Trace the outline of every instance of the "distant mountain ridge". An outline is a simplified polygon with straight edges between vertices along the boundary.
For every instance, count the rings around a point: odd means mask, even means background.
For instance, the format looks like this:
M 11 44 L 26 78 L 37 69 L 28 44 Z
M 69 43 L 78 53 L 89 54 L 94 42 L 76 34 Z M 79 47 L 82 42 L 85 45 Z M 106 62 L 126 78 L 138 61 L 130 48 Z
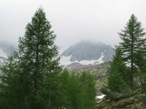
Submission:
M 61 54 L 61 64 L 63 65 L 72 64 L 74 62 L 82 64 L 98 64 L 110 61 L 112 58 L 114 54 L 114 49 L 109 45 L 103 44 L 105 43 L 98 42 L 82 41 L 78 43 L 71 46 Z M 64 62 L 67 61 L 69 62 Z
M 98 42 L 82 41 L 80 42 L 75 44 L 71 46 L 61 54 L 61 56 L 60 65 L 72 67 L 79 67 L 85 65 L 92 65 L 99 64 L 107 62 L 111 60 L 114 54 L 114 49 L 109 45 L 103 44 L 105 43 Z M 7 43 L 1 42 L 0 45 L 0 64 L 1 64 L 5 61 L 6 61 L 8 56 L 12 55 L 14 51 L 17 51 L 18 49 L 15 45 Z
M 14 52 L 15 51 L 19 50 L 18 49 L 16 45 L 9 43 L 4 42 L 0 42 L 0 50 L 6 54 L 8 56 L 12 55 Z
M 17 47 L 15 45 L 3 42 L 0 42 L 0 65 L 2 65 L 4 61 L 6 61 L 8 57 L 9 56 L 13 54 L 15 50 L 16 51 L 17 51 Z

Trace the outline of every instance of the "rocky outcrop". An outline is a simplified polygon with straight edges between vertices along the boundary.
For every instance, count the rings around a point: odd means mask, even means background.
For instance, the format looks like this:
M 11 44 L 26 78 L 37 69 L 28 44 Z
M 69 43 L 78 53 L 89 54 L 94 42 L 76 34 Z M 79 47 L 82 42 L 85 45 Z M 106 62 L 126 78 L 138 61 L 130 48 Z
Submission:
M 141 93 L 140 89 L 137 89 L 135 90 L 130 93 L 121 94 L 120 92 L 119 94 L 117 93 L 115 94 L 116 96 L 112 98 L 107 97 L 107 96 L 102 100 L 97 100 L 97 105 L 99 109 L 146 109 L 146 108 L 144 108 L 143 102 L 144 98 L 143 100 L 144 95 L 142 94 Z

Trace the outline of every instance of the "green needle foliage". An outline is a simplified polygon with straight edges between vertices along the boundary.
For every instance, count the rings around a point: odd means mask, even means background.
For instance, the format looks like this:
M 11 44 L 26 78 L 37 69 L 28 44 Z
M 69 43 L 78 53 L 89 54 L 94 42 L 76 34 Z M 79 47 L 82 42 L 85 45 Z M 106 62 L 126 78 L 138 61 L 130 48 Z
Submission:
M 108 85 L 109 89 L 113 92 L 116 92 L 121 93 L 127 91 L 128 88 L 127 85 L 129 79 L 128 78 L 128 74 L 127 69 L 125 65 L 124 61 L 122 57 L 122 53 L 120 48 L 117 47 L 115 52 L 115 56 L 113 58 L 112 62 L 110 64 L 110 68 L 108 70 L 109 75 L 108 80 Z
M 109 92 L 111 95 L 111 92 L 126 93 L 135 89 L 142 86 L 143 91 L 145 89 L 146 77 L 146 62 L 145 64 L 146 58 L 146 38 L 144 37 L 145 33 L 143 28 L 141 27 L 141 23 L 137 21 L 137 19 L 133 14 L 130 19 L 124 29 L 119 34 L 122 41 L 116 49 L 115 55 L 112 60 L 111 65 L 108 71 L 109 75 L 108 82 L 108 86 L 104 88 L 104 92 Z
M 96 102 L 95 101 L 96 92 L 95 85 L 95 80 L 93 76 L 89 73 L 85 73 L 85 72 L 81 74 L 71 74 L 66 70 L 64 70 L 61 75 L 60 78 L 61 81 L 60 84 L 62 88 L 61 87 L 62 98 L 61 96 L 62 100 L 60 101 L 63 101 L 63 105 L 62 106 L 67 109 L 95 109 Z
M 26 27 L 26 31 L 24 37 L 19 38 L 19 50 L 9 57 L 8 61 L 1 67 L 0 80 L 0 109 L 90 109 L 95 109 L 95 95 L 96 97 L 95 88 L 95 82 L 93 77 L 89 74 L 77 75 L 71 74 L 67 71 L 63 71 L 59 65 L 59 61 L 57 48 L 54 43 L 56 37 L 51 29 L 51 25 L 46 18 L 44 11 L 40 8 L 35 14 L 32 18 L 32 21 Z
M 130 68 L 129 71 L 129 77 L 130 81 L 129 85 L 132 89 L 134 85 L 134 75 L 136 75 L 138 73 L 143 73 L 140 71 L 143 71 L 145 66 L 145 61 L 144 63 L 146 52 L 146 40 L 144 36 L 145 34 L 144 30 L 141 26 L 141 24 L 134 15 L 132 15 L 126 26 L 122 32 L 120 33 L 119 34 L 122 40 L 121 44 L 120 42 L 120 47 L 123 54 L 124 55 L 122 55 L 125 62 L 129 67 Z
M 26 26 L 26 31 L 24 37 L 20 38 L 19 41 L 19 50 L 17 54 L 16 52 L 15 59 L 12 55 L 8 61 L 1 69 L 3 73 L 0 77 L 5 79 L 1 79 L 2 84 L 1 85 L 2 89 L 8 92 L 3 92 L 6 97 L 2 97 L 6 99 L 4 106 L 8 105 L 8 109 L 48 109 L 48 108 L 52 109 L 58 106 L 54 103 L 58 99 L 53 96 L 57 96 L 57 77 L 58 73 L 60 70 L 60 68 L 58 64 L 58 56 L 57 58 L 58 52 L 56 47 L 54 44 L 55 37 L 56 37 L 51 29 L 51 25 L 50 24 L 46 18 L 45 14 L 41 8 L 40 7 L 31 20 L 33 21 Z

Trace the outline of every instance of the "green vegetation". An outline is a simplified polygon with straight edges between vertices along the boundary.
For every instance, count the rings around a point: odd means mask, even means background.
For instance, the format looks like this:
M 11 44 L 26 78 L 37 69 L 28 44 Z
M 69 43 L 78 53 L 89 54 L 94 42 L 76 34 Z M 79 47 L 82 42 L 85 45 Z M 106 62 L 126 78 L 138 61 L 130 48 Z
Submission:
M 110 64 L 110 68 L 108 70 L 109 75 L 108 80 L 108 86 L 111 91 L 115 92 L 119 92 L 119 93 L 127 91 L 128 87 L 127 85 L 128 81 L 127 83 L 128 77 L 128 72 L 126 72 L 127 70 L 125 69 L 127 69 L 123 59 L 122 57 L 122 53 L 120 48 L 117 47 L 116 49 L 115 56 L 114 55 L 113 60 Z
M 137 21 L 137 18 L 133 15 L 132 15 L 124 30 L 123 29 L 121 33 L 119 33 L 119 34 L 122 40 L 122 41 L 119 46 L 120 46 L 121 50 L 123 55 L 122 56 L 124 60 L 127 65 L 129 64 L 129 68 L 128 70 L 129 74 L 128 72 L 129 80 L 130 80 L 128 85 L 132 88 L 135 87 L 132 85 L 135 85 L 133 79 L 134 81 L 135 75 L 139 75 L 140 77 L 141 73 L 145 73 L 146 69 L 145 64 L 146 66 L 145 62 L 146 48 L 145 50 L 146 45 L 144 44 L 146 44 L 146 40 L 144 36 L 145 34 L 144 30 L 141 26 L 141 23 Z
M 126 106 L 128 106 L 132 104 L 141 103 L 137 105 L 140 106 L 141 106 L 142 103 L 145 104 L 143 101 L 145 101 L 145 92 L 146 94 L 145 88 L 146 80 L 145 82 L 146 74 L 146 62 L 145 64 L 146 56 L 146 38 L 144 37 L 145 33 L 145 32 L 142 31 L 145 30 L 141 27 L 141 23 L 137 21 L 137 19 L 133 14 L 130 19 L 124 29 L 121 33 L 119 33 L 120 36 L 122 41 L 116 49 L 115 55 L 113 58 L 112 62 L 110 63 L 110 67 L 108 71 L 109 75 L 108 79 L 108 83 L 107 86 L 103 87 L 101 90 L 101 91 L 108 96 L 106 98 L 113 100 L 115 102 L 117 107 L 114 107 L 114 104 L 112 104 L 111 109 L 113 108 L 126 108 Z M 128 98 L 130 98 L 134 100 L 134 101 L 129 100 L 129 102 L 128 103 Z M 140 107 L 135 106 L 131 109 L 138 108 Z M 117 105 L 119 103 L 124 103 L 122 106 L 121 104 Z
M 45 14 L 42 9 L 38 9 L 38 10 L 33 17 L 31 22 L 26 27 L 26 31 L 24 37 L 19 39 L 19 48 L 18 52 L 15 52 L 14 55 L 10 56 L 8 60 L 1 68 L 2 73 L 0 75 L 0 109 L 90 109 L 95 109 L 95 95 L 96 97 L 95 88 L 95 81 L 92 75 L 88 73 L 78 74 L 74 75 L 65 70 L 62 70 L 58 63 L 59 60 L 57 48 L 54 44 L 55 37 L 56 37 L 51 29 L 51 25 L 46 18 Z
M 103 64 L 98 66 L 86 66 L 79 69 L 74 69 L 73 73 L 62 69 L 59 65 L 59 60 L 57 48 L 54 43 L 56 36 L 52 30 L 50 23 L 46 18 L 44 11 L 40 7 L 31 20 L 33 21 L 26 26 L 26 31 L 24 37 L 19 39 L 19 50 L 9 57 L 8 61 L 0 68 L 1 71 L 0 76 L 0 109 L 93 109 L 97 108 L 96 105 L 95 97 L 97 93 L 96 92 L 103 84 L 107 83 L 101 90 L 102 93 L 106 94 L 106 98 L 97 105 L 99 109 L 121 109 L 123 108 L 128 109 L 132 109 L 141 108 L 142 105 L 145 104 L 146 98 L 146 57 L 146 41 L 144 29 L 141 27 L 141 23 L 137 21 L 137 19 L 133 14 L 124 29 L 119 34 L 121 38 L 122 42 L 116 47 L 114 56 L 112 62 Z M 107 66 L 110 69 L 106 70 Z M 98 80 L 96 84 L 95 80 Z
M 95 104 L 96 106 L 95 99 L 96 94 L 95 85 L 95 81 L 93 76 L 89 73 L 83 72 L 85 73 L 80 74 L 76 74 L 72 73 L 71 74 L 66 70 L 65 70 L 61 73 L 60 78 L 61 82 L 60 83 L 62 84 L 60 84 L 62 88 L 61 89 L 63 93 L 62 92 L 62 97 L 60 98 L 64 99 L 61 101 L 65 101 L 63 107 L 66 107 L 68 109 L 95 109 Z

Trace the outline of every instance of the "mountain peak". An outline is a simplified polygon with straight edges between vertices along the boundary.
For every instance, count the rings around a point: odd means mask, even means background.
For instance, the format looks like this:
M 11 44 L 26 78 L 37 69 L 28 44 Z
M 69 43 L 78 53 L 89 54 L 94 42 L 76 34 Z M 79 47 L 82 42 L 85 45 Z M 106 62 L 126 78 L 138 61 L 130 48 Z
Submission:
M 81 64 L 101 64 L 99 63 L 107 62 L 111 60 L 114 53 L 114 49 L 110 46 L 100 42 L 84 41 L 80 41 L 82 42 L 79 42 L 71 46 L 61 54 L 61 64 L 63 64 L 63 62 L 68 61 L 68 63 L 77 62 Z M 64 60 L 65 59 L 67 60 Z

